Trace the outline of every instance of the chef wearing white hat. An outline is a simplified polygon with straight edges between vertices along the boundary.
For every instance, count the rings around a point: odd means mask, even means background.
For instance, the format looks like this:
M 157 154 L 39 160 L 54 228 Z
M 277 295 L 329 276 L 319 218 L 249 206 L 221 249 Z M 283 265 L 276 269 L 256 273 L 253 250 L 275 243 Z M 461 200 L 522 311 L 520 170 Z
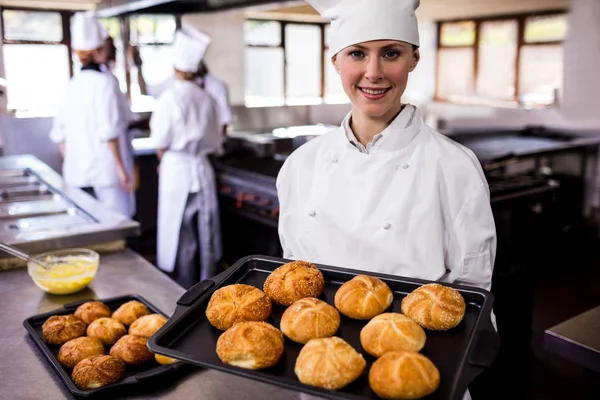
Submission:
M 478 160 L 471 151 L 426 126 L 418 109 L 401 101 L 410 74 L 419 62 L 419 34 L 415 12 L 420 0 L 306 0 L 331 22 L 329 46 L 333 64 L 351 101 L 351 111 L 338 128 L 300 147 L 287 159 L 278 176 L 277 185 L 280 205 L 279 232 L 285 257 L 367 271 L 437 281 L 454 282 L 490 289 L 496 249 L 496 234 L 487 183 Z
M 216 274 L 217 263 L 221 257 L 220 232 L 215 177 L 207 156 L 220 150 L 223 139 L 220 133 L 218 114 L 214 100 L 194 82 L 198 68 L 210 42 L 209 36 L 191 27 L 184 26 L 175 34 L 173 63 L 176 79 L 173 83 L 158 99 L 150 121 L 151 135 L 157 147 L 160 161 L 157 255 L 157 265 L 172 276 L 178 283 L 187 288 L 200 281 Z
M 121 93 L 115 80 L 101 70 L 101 66 L 106 60 L 106 50 L 104 46 L 104 30 L 92 12 L 83 12 L 74 14 L 71 30 L 72 36 L 72 46 L 80 60 L 82 67 L 81 72 L 73 77 L 69 83 L 64 101 L 55 119 L 50 136 L 51 140 L 59 145 L 64 158 L 63 169 L 64 178 L 67 184 L 82 188 L 93 194 L 100 201 L 117 212 L 129 217 L 133 215 L 133 207 L 131 177 L 126 168 L 121 148 L 123 144 L 120 115 L 118 107 L 118 99 Z

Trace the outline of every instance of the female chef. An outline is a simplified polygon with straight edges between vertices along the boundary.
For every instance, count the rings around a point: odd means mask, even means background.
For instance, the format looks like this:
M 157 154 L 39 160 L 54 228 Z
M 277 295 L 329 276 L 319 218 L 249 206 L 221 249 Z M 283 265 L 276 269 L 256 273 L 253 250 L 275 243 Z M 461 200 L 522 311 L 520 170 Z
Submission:
M 195 82 L 198 67 L 210 42 L 209 36 L 190 27 L 183 26 L 176 34 L 174 44 L 174 67 L 176 79 L 158 99 L 150 121 L 151 135 L 155 143 L 160 161 L 159 176 L 159 194 L 157 260 L 158 267 L 171 274 L 172 278 L 186 288 L 217 273 L 216 267 L 221 255 L 220 232 L 215 177 L 207 156 L 220 150 L 223 138 L 220 132 L 218 113 L 215 103 Z
M 72 45 L 82 65 L 81 72 L 73 77 L 69 83 L 64 102 L 55 119 L 50 135 L 51 140 L 59 145 L 63 158 L 63 175 L 66 183 L 86 190 L 110 208 L 127 216 L 131 216 L 133 212 L 131 181 L 122 154 L 122 124 L 118 105 L 121 94 L 116 80 L 101 70 L 101 65 L 106 62 L 105 31 L 92 13 L 76 13 L 73 18 L 72 33 Z
M 376 6 L 372 0 L 306 0 L 331 22 L 329 46 L 333 65 L 340 76 L 345 92 L 351 100 L 351 110 L 339 128 L 302 146 L 289 157 L 280 171 L 277 183 L 280 206 L 279 233 L 285 257 L 375 272 L 437 281 L 456 282 L 490 289 L 496 246 L 496 236 L 487 183 L 477 159 L 471 151 L 426 126 L 418 109 L 401 101 L 409 75 L 419 63 L 419 35 L 415 12 L 420 0 L 378 0 Z

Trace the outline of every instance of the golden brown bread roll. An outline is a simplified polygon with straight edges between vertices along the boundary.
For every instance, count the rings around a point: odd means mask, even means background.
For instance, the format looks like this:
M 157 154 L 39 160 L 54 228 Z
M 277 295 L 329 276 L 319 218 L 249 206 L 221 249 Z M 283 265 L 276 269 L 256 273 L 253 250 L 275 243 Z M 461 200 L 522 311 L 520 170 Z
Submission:
M 84 336 L 86 332 L 86 325 L 83 321 L 71 314 L 67 315 L 58 315 L 52 316 L 46 320 L 42 326 L 42 332 L 48 344 L 61 345 L 75 338 Z
M 87 302 L 79 306 L 76 310 L 74 314 L 75 316 L 83 321 L 88 325 L 95 320 L 99 318 L 111 316 L 111 312 L 110 308 L 103 303 L 98 301 L 93 301 L 91 302 Z
M 147 342 L 148 338 L 140 336 L 129 335 L 125 335 L 118 340 L 112 347 L 110 350 L 110 355 L 119 359 L 126 364 L 135 365 L 141 365 L 151 360 L 154 356 L 147 347 Z
M 290 339 L 298 343 L 304 344 L 311 339 L 329 337 L 333 336 L 338 330 L 340 323 L 340 316 L 337 310 L 325 302 L 315 298 L 310 297 L 301 299 L 297 301 L 285 310 L 282 316 L 280 327 L 283 334 Z
M 123 336 L 127 333 L 127 331 L 124 325 L 116 319 L 103 317 L 95 320 L 87 328 L 87 336 L 93 338 L 100 340 L 105 345 L 111 345 L 118 341 Z
M 402 350 L 418 352 L 424 347 L 426 340 L 426 333 L 418 324 L 409 318 L 399 313 L 384 313 L 375 317 L 364 326 L 360 333 L 360 337 L 361 343 L 365 351 L 375 357 L 379 357 L 388 352 L 396 350 Z
M 334 298 L 335 307 L 343 314 L 350 318 L 360 320 L 366 320 L 384 312 L 392 303 L 393 299 L 393 294 L 390 288 L 380 279 L 365 275 L 358 275 L 349 281 L 345 282 L 337 291 Z
M 77 387 L 83 390 L 89 390 L 99 388 L 116 382 L 120 380 L 125 376 L 126 370 L 125 364 L 118 359 L 107 355 L 100 355 L 84 359 L 75 366 L 72 373 L 72 378 Z
M 157 354 L 155 354 L 155 359 L 159 364 L 164 365 L 172 364 L 179 361 L 176 359 L 175 359 L 165 356 Z
M 250 321 L 264 321 L 270 316 L 272 309 L 272 303 L 268 296 L 259 289 L 253 286 L 241 284 L 233 284 L 221 288 L 215 291 L 211 297 L 206 311 L 206 315 L 210 323 L 218 329 L 227 330 L 237 322 Z
M 223 363 L 232 365 L 243 368 L 255 370 L 269 368 L 277 364 L 284 350 L 284 341 L 282 333 L 276 328 L 265 322 L 240 322 L 221 334 L 217 342 L 216 351 L 218 356 Z
M 354 348 L 342 339 L 338 337 L 333 337 L 329 338 L 313 339 L 304 345 L 299 354 L 295 366 L 295 373 L 301 382 L 308 385 L 329 389 L 340 389 L 346 386 L 358 378 L 363 372 L 366 366 L 366 361 Z
M 420 353 L 397 350 L 385 354 L 373 363 L 369 373 L 369 383 L 372 390 L 380 397 L 387 399 L 418 399 L 426 396 L 434 392 L 438 387 L 440 383 L 440 375 L 438 370 L 434 364 L 426 357 Z
M 419 287 L 403 299 L 401 305 L 401 312 L 412 319 L 424 328 L 432 330 L 447 330 L 453 328 L 459 324 L 464 316 L 466 306 L 465 301 L 461 294 L 455 289 L 435 283 Z
M 264 291 L 272 300 L 281 305 L 288 306 L 302 298 L 309 297 L 318 297 L 323 292 L 325 285 L 324 278 L 321 272 L 316 266 L 309 262 L 303 261 L 295 261 L 283 265 L 274 270 L 267 278 L 263 286 Z
M 61 346 L 57 357 L 59 362 L 68 368 L 74 368 L 81 360 L 98 355 L 104 355 L 105 353 L 104 345 L 98 339 L 86 337 L 80 337 L 71 340 Z
M 134 321 L 131 325 L 128 333 L 131 335 L 143 336 L 148 338 L 158 331 L 162 326 L 166 324 L 167 320 L 164 316 L 157 314 L 152 314 L 145 316 L 141 317 Z
M 151 314 L 150 310 L 142 303 L 138 301 L 133 300 L 123 304 L 112 314 L 112 318 L 119 320 L 122 323 L 127 326 L 131 325 L 135 320 L 143 316 Z

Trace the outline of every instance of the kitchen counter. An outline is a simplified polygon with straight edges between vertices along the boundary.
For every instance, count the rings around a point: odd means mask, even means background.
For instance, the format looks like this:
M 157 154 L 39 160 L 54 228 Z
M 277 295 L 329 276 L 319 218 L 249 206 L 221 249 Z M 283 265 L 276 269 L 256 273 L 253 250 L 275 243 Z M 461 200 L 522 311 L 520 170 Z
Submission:
M 0 398 L 13 400 L 41 398 L 51 400 L 73 398 L 51 366 L 29 336 L 22 324 L 25 319 L 34 315 L 51 311 L 71 302 L 91 298 L 100 299 L 135 293 L 142 296 L 168 315 L 172 315 L 178 298 L 184 293 L 183 289 L 136 253 L 128 251 L 101 256 L 101 264 L 96 277 L 87 289 L 77 294 L 66 296 L 55 296 L 44 293 L 31 280 L 24 268 L 0 272 L 0 342 L 0 354 L 2 361 L 0 365 Z M 136 385 L 128 389 L 120 398 L 186 400 L 190 399 L 231 400 L 276 399 L 305 400 L 318 398 L 214 370 L 205 370 L 190 366 L 184 366 L 172 375 L 155 379 L 151 386 Z
M 600 374 L 600 305 L 566 321 L 545 331 L 544 339 L 545 347 L 548 350 Z

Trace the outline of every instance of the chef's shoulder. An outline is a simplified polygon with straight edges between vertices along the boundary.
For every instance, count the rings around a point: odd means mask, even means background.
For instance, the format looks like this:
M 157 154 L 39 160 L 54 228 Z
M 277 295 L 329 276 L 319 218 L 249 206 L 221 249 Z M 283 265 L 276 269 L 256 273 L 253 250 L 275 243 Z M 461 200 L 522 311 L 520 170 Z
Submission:
M 430 134 L 430 139 L 427 151 L 434 155 L 438 166 L 438 170 L 444 177 L 444 182 L 448 182 L 453 187 L 461 188 L 465 193 L 478 190 L 482 185 L 487 187 L 487 182 L 483 171 L 480 162 L 472 150 L 458 143 L 447 136 L 427 127 Z
M 307 142 L 292 152 L 286 160 L 280 171 L 278 180 L 289 178 L 310 177 L 316 170 L 320 161 L 330 152 L 334 145 L 337 137 L 339 141 L 339 135 L 343 133 L 343 128 L 337 127 L 331 131 Z

